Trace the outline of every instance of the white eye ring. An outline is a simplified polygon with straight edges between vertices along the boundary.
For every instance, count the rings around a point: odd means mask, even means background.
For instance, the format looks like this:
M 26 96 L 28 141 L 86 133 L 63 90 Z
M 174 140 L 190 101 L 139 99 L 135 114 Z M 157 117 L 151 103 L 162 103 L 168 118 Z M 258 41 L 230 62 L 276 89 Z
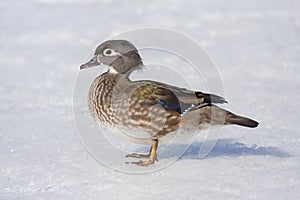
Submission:
M 104 50 L 103 51 L 103 55 L 106 56 L 114 56 L 121 55 L 121 54 L 113 50 L 113 49 L 108 48 Z

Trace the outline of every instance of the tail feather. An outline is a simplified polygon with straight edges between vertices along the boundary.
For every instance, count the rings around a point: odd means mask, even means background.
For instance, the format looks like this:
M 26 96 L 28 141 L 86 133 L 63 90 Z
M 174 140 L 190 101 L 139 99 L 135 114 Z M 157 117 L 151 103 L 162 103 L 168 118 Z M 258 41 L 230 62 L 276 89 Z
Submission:
M 257 127 L 259 123 L 256 121 L 246 117 L 240 116 L 230 113 L 230 116 L 229 114 L 228 116 L 226 111 L 225 125 L 226 123 L 229 124 L 234 124 L 247 127 L 252 128 L 253 128 Z
M 210 123 L 214 125 L 223 125 L 221 124 L 229 125 L 233 124 L 247 127 L 252 128 L 253 128 L 257 127 L 259 123 L 249 118 L 237 115 L 219 107 L 214 105 L 208 105 L 199 109 L 200 111 L 201 120 L 200 124 L 203 124 Z

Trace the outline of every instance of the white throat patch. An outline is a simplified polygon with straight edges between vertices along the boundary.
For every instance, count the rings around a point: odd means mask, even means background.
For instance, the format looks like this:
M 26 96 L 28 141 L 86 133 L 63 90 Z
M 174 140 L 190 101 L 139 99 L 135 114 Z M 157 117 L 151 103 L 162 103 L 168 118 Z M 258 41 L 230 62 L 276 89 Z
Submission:
M 109 73 L 115 74 L 119 74 L 118 73 L 113 67 L 109 67 Z

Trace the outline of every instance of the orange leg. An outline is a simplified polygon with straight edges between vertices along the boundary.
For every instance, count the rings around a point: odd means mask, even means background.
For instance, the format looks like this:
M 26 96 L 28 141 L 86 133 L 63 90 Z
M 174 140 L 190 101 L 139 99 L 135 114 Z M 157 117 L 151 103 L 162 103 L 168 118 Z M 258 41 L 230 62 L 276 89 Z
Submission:
M 135 164 L 141 166 L 148 166 L 152 164 L 154 164 L 155 161 L 157 161 L 157 157 L 156 153 L 158 145 L 158 139 L 153 139 L 152 142 L 152 144 L 149 154 L 143 155 L 145 154 L 132 154 L 126 155 L 126 157 L 143 158 L 149 158 L 149 160 L 147 161 L 128 162 L 125 163 L 128 164 Z

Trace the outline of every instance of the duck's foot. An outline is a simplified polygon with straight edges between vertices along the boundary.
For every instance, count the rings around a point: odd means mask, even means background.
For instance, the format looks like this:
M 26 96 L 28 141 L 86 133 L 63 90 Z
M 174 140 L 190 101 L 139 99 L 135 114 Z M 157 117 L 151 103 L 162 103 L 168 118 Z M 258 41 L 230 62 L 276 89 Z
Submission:
M 150 159 L 151 154 L 141 154 L 131 153 L 133 154 L 129 154 L 124 157 L 138 158 L 146 158 Z M 157 161 L 158 161 L 157 156 L 155 153 L 154 160 Z
M 147 158 L 150 160 L 146 161 L 129 162 L 124 162 L 127 164 L 135 164 L 141 166 L 147 166 L 151 165 L 155 163 L 155 161 L 158 161 L 156 153 L 157 148 L 158 144 L 158 140 L 156 139 L 154 139 L 152 143 L 152 145 L 149 154 L 137 154 L 135 153 L 126 155 L 125 157 L 142 158 Z
M 131 153 L 133 154 L 129 154 L 124 157 L 138 158 L 150 158 L 150 154 L 141 154 Z
M 148 166 L 154 164 L 155 161 L 153 160 L 147 160 L 149 161 L 144 161 L 130 162 L 126 162 L 126 164 L 135 164 L 139 166 Z

